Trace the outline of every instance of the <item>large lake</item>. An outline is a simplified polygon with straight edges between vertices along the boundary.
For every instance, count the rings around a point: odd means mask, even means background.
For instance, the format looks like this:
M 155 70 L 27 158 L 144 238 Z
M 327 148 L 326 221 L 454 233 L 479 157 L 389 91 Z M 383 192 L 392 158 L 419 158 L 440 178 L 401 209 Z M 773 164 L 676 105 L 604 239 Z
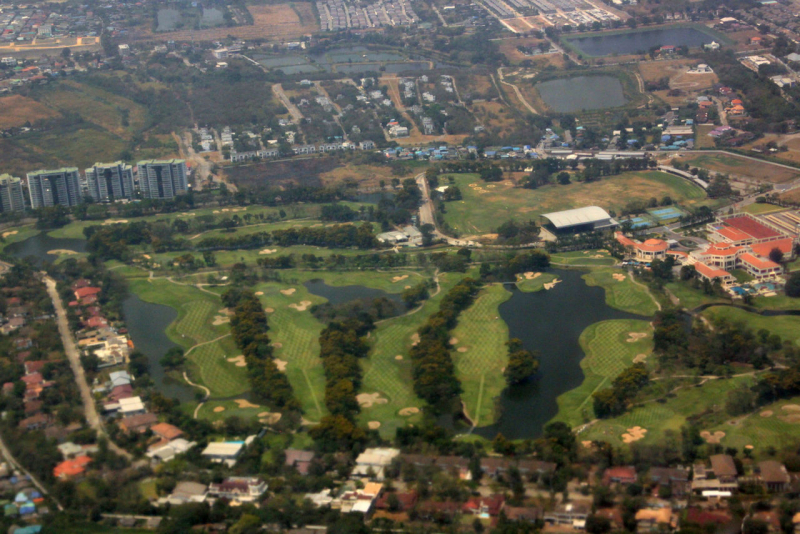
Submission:
M 528 293 L 519 291 L 512 285 L 512 297 L 498 308 L 501 316 L 508 326 L 510 338 L 519 338 L 527 349 L 541 352 L 539 370 L 533 379 L 523 384 L 505 389 L 500 398 L 501 416 L 496 424 L 476 429 L 475 433 L 491 439 L 501 432 L 507 439 L 524 439 L 540 437 L 544 425 L 558 413 L 557 396 L 581 385 L 585 377 L 579 363 L 585 355 L 579 343 L 580 334 L 590 325 L 601 321 L 615 319 L 645 319 L 644 317 L 620 311 L 608 306 L 605 301 L 605 290 L 598 286 L 587 286 L 580 271 L 553 270 L 561 281 L 551 290 Z
M 576 77 L 558 79 L 537 83 L 535 88 L 547 106 L 556 112 L 563 113 L 616 107 L 624 105 L 626 101 L 620 81 L 614 76 L 578 76 Z
M 653 47 L 670 45 L 679 46 L 685 45 L 692 49 L 711 42 L 715 39 L 708 34 L 698 29 L 689 27 L 677 27 L 673 28 L 651 29 L 609 35 L 602 35 L 586 37 L 564 38 L 582 53 L 588 56 L 600 57 L 614 54 L 625 55 L 646 52 Z

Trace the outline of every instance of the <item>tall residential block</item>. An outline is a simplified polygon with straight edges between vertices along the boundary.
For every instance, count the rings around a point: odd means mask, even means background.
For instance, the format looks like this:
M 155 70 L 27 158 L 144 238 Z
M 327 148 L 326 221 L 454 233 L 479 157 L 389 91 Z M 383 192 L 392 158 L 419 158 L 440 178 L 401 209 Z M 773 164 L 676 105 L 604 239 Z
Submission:
M 144 197 L 154 199 L 170 199 L 187 192 L 187 169 L 185 160 L 171 159 L 173 160 L 151 160 L 138 162 L 138 173 L 139 187 Z
M 27 174 L 29 194 L 32 208 L 36 209 L 58 205 L 70 207 L 80 204 L 83 200 L 81 191 L 78 168 L 71 167 L 54 170 L 41 170 Z
M 18 211 L 23 211 L 25 208 L 22 182 L 21 178 L 13 177 L 7 174 L 2 174 L 0 177 L 0 212 L 4 213 Z
M 111 202 L 121 199 L 132 199 L 134 195 L 133 167 L 122 162 L 116 162 L 108 164 L 95 163 L 93 167 L 86 169 L 85 174 L 89 194 L 96 202 Z

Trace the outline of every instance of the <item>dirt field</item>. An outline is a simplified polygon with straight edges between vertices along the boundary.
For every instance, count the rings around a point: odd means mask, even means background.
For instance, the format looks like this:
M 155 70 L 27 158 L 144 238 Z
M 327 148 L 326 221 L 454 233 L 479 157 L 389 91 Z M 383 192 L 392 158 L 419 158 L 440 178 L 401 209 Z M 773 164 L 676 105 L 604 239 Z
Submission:
M 688 67 L 695 65 L 700 62 L 695 60 L 685 59 L 679 60 L 655 61 L 640 62 L 638 66 L 640 73 L 645 81 L 655 82 L 666 76 L 672 77 L 682 72 L 685 72 Z
M 248 7 L 254 21 L 254 25 L 234 27 L 223 27 L 196 31 L 191 30 L 157 33 L 146 32 L 139 36 L 139 40 L 147 40 L 206 41 L 224 39 L 229 35 L 245 39 L 255 39 L 259 38 L 276 40 L 285 38 L 298 37 L 319 31 L 319 26 L 313 13 L 311 4 L 307 2 L 296 2 L 291 5 L 287 4 L 273 5 L 256 5 Z
M 505 24 L 512 28 L 518 32 L 523 33 L 531 31 L 532 27 L 528 24 L 521 17 L 514 19 L 504 19 Z
M 496 128 L 503 132 L 510 132 L 514 127 L 515 122 L 508 109 L 505 105 L 499 102 L 482 102 L 473 104 L 472 110 L 476 118 L 490 131 Z
M 5 129 L 15 127 L 22 126 L 27 122 L 33 123 L 39 120 L 57 117 L 61 114 L 30 98 L 19 95 L 6 96 L 0 99 L 0 129 Z

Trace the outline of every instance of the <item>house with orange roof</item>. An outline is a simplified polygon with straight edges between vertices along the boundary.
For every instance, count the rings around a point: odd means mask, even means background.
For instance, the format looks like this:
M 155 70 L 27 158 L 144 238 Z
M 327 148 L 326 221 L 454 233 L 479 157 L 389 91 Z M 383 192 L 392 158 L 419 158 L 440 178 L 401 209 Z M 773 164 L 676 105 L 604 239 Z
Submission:
M 83 455 L 72 459 L 66 460 L 55 466 L 53 470 L 54 477 L 60 479 L 73 479 L 82 475 L 85 471 L 87 466 L 91 463 L 92 459 L 88 456 Z
M 734 277 L 728 272 L 724 270 L 708 266 L 699 262 L 694 264 L 697 273 L 699 277 L 713 283 L 718 278 L 723 285 L 731 284 L 734 280 Z
M 750 275 L 759 280 L 779 275 L 782 271 L 782 266 L 768 259 L 759 258 L 750 253 L 743 253 L 740 257 L 741 264 Z

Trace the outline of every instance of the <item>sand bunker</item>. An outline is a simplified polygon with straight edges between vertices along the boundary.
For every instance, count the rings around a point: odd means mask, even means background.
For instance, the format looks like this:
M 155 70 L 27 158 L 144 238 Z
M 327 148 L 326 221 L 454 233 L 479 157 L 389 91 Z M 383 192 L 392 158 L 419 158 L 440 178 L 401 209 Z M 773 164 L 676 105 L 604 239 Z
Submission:
M 411 286 L 407 285 L 403 287 L 405 288 L 403 289 L 411 289 Z
M 270 424 L 270 425 L 278 423 L 282 417 L 281 413 L 262 412 L 258 414 L 259 422 L 266 424 Z
M 463 353 L 467 352 L 468 348 L 466 347 L 459 347 L 456 352 Z
M 405 417 L 410 416 L 416 414 L 420 412 L 420 409 L 416 407 L 408 407 L 402 409 L 398 412 L 400 416 L 404 416 Z
M 551 282 L 543 284 L 543 286 L 545 290 L 549 290 L 553 288 L 557 284 L 561 282 L 561 280 L 557 279 L 556 279 Z
M 619 273 L 614 273 L 613 276 L 614 279 L 618 281 L 624 281 L 626 278 L 627 277 L 623 274 Z
M 244 399 L 236 399 L 235 402 L 237 403 L 238 407 L 242 409 L 249 408 L 259 408 L 260 406 L 252 403 Z
M 585 440 L 581 442 L 584 448 L 590 448 L 592 445 L 592 441 L 588 440 Z
M 296 292 L 296 289 L 294 288 L 290 288 L 288 289 L 280 290 L 281 293 L 286 296 L 290 296 Z
M 396 355 L 394 359 L 399 361 L 403 360 L 403 356 L 401 355 Z
M 645 362 L 647 358 L 647 354 L 639 354 L 634 357 L 633 362 L 634 363 L 640 363 Z
M 103 222 L 102 225 L 123 224 L 128 223 L 129 221 L 125 219 L 110 219 Z
M 274 361 L 279 371 L 284 372 L 285 372 L 286 368 L 287 368 L 288 362 L 280 359 L 275 359 Z
M 773 415 L 773 411 L 769 410 L 765 410 L 760 413 L 760 416 L 764 418 L 770 417 Z
M 254 293 L 255 296 L 263 296 L 264 294 L 264 292 L 260 291 Z
M 227 358 L 228 363 L 233 363 L 238 367 L 244 367 L 247 365 L 245 359 L 244 355 L 239 355 L 239 356 L 232 358 Z
M 458 338 L 454 337 L 451 337 L 449 341 L 449 344 L 454 345 L 458 344 L 459 341 Z
M 279 349 L 283 347 L 282 343 L 278 342 L 275 342 L 271 344 L 273 347 Z
M 628 335 L 629 336 L 627 340 L 625 340 L 629 343 L 633 343 L 641 339 L 642 339 L 646 338 L 648 334 L 647 333 L 643 333 L 629 332 Z
M 299 303 L 290 304 L 289 307 L 296 309 L 298 311 L 306 311 L 313 303 L 310 301 L 304 300 Z
M 16 230 L 12 231 L 7 231 L 2 233 L 2 238 L 6 238 L 10 236 L 18 234 L 18 231 Z
M 639 426 L 634 426 L 636 427 L 628 428 L 626 433 L 622 434 L 622 438 L 623 442 L 627 444 L 643 439 L 648 430 Z
M 230 317 L 226 316 L 222 316 L 216 315 L 213 320 L 212 323 L 213 326 L 217 326 L 231 322 L 230 321 Z
M 66 249 L 54 249 L 49 251 L 48 250 L 48 254 L 53 255 L 73 255 L 78 254 L 77 252 L 72 250 Z
M 272 308 L 268 307 L 263 310 L 267 313 L 273 313 L 275 310 Z
M 396 283 L 404 280 L 408 278 L 410 276 L 408 275 L 403 275 L 401 276 L 396 276 L 392 278 L 392 282 Z
M 149 260 L 150 258 L 151 260 L 151 256 L 147 254 L 144 254 L 143 256 L 144 258 Z
M 268 255 L 277 252 L 277 249 L 264 249 L 259 252 L 259 255 Z
M 222 412 L 226 410 L 226 408 L 222 406 L 218 406 L 213 409 L 213 412 L 217 413 Z
M 754 446 L 750 444 L 749 444 L 745 446 L 745 449 L 750 449 L 750 450 L 754 449 Z
M 369 421 L 368 424 L 368 428 L 371 430 L 375 430 L 379 428 L 380 428 L 381 424 L 379 421 Z
M 800 413 L 792 413 L 783 416 L 779 416 L 779 420 L 780 419 L 785 422 L 793 424 L 797 424 L 800 423 Z
M 542 272 L 525 272 L 523 276 L 527 280 L 532 280 L 537 278 L 541 276 Z
M 782 410 L 788 412 L 800 412 L 800 405 L 794 404 L 788 404 L 781 407 Z
M 706 440 L 707 443 L 712 444 L 719 444 L 726 435 L 726 433 L 721 431 L 717 431 L 712 434 L 711 432 L 707 431 L 703 431 L 699 433 L 701 437 Z
M 371 407 L 375 404 L 384 404 L 388 403 L 388 399 L 380 397 L 380 393 L 360 393 L 356 398 L 360 406 L 362 406 L 367 408 Z
M 413 347 L 414 346 L 415 346 L 419 343 L 420 339 L 420 337 L 418 333 L 414 333 L 411 337 Z

